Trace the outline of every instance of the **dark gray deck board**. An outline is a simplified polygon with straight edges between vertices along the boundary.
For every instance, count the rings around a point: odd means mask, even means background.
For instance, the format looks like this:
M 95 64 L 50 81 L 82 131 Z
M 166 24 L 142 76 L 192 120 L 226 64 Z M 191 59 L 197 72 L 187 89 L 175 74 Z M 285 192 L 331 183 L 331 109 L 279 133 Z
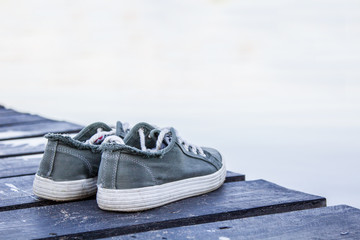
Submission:
M 343 205 L 307 210 L 285 213 L 248 218 L 202 224 L 154 231 L 110 238 L 107 239 L 136 239 L 140 240 L 187 239 L 238 239 L 248 240 L 259 239 L 284 239 L 288 240 L 309 239 L 326 240 L 337 239 L 360 239 L 360 210 L 358 209 Z
M 0 116 L 7 116 L 20 114 L 20 113 L 14 110 L 10 109 L 9 109 L 4 108 L 0 109 Z
M 15 177 L 7 178 L 0 178 L 0 211 L 5 211 L 29 207 L 40 206 L 47 204 L 54 204 L 50 201 L 45 201 L 33 195 L 32 190 L 32 186 L 34 175 L 33 175 Z M 227 172 L 226 181 L 227 182 L 241 181 L 244 179 L 244 175 L 231 172 Z
M 37 123 L 37 122 L 31 124 L 21 125 L 10 126 L 0 127 L 0 140 L 6 140 L 23 138 L 34 137 L 39 137 L 44 135 L 49 132 L 73 133 L 81 130 L 82 126 L 63 121 L 55 121 L 49 120 L 49 121 Z
M 197 197 L 190 198 L 148 211 L 129 214 L 103 211 L 98 208 L 95 200 L 89 200 L 39 207 L 0 212 L 0 232 L 9 239 L 24 238 L 43 238 L 64 236 L 71 237 L 80 237 L 87 239 L 112 236 L 180 226 L 247 217 L 320 207 L 326 205 L 324 198 L 287 189 L 263 180 L 225 183 L 221 188 L 213 192 Z
M 0 158 L 0 178 L 12 177 L 26 175 L 34 174 L 37 170 L 41 160 L 42 156 L 42 154 L 37 154 L 35 155 L 30 155 L 14 157 L 4 158 Z
M 35 122 L 45 122 L 50 120 L 37 115 L 25 114 L 23 114 L 19 113 L 21 114 L 9 115 L 0 115 L 0 127 L 18 125 L 25 124 L 29 124 Z
M 360 234 L 359 226 L 360 218 L 359 210 L 344 206 L 298 211 L 298 210 L 322 207 L 327 206 L 325 198 L 287 189 L 266 181 L 260 180 L 244 182 L 245 175 L 228 172 L 225 184 L 219 190 L 197 197 L 190 198 L 148 211 L 136 213 L 122 213 L 102 211 L 97 207 L 95 196 L 88 199 L 65 203 L 49 201 L 35 197 L 32 193 L 32 185 L 34 174 L 37 170 L 46 141 L 42 136 L 49 132 L 75 133 L 81 130 L 82 126 L 62 121 L 54 121 L 40 116 L 22 113 L 0 106 L 0 238 L 5 235 L 7 239 L 50 238 L 79 238 L 90 239 L 112 237 L 116 239 L 184 239 L 191 237 L 198 239 L 219 239 L 223 238 L 240 239 L 305 239 L 314 237 L 318 239 L 358 239 Z M 289 213 L 282 212 L 296 211 Z
M 1 162 L 1 158 L 18 156 L 43 153 L 47 140 L 43 137 L 38 137 L 36 138 L 14 139 L 15 140 L 0 141 L 0 160 Z
M 227 171 L 226 180 L 226 182 L 244 181 L 245 181 L 245 175 L 243 174 L 233 172 L 229 171 Z

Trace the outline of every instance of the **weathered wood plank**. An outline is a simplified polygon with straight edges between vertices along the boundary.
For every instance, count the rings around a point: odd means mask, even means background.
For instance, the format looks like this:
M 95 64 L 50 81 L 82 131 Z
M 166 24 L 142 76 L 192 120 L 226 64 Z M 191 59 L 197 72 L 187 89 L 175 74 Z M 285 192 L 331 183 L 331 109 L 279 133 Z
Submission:
M 226 180 L 226 182 L 244 181 L 245 181 L 245 176 L 244 174 L 234 173 L 236 172 L 227 171 Z
M 14 110 L 10 109 L 9 109 L 3 108 L 5 109 L 0 109 L 0 116 L 7 116 L 20 114 L 22 114 Z
M 24 125 L 20 125 L 0 127 L 0 140 L 6 140 L 23 138 L 44 136 L 43 135 L 49 132 L 71 133 L 80 131 L 82 128 L 82 126 L 62 121 L 56 121 L 48 120 L 50 121 L 43 122 Z
M 19 156 L 29 154 L 36 154 L 43 153 L 47 140 L 43 137 L 38 137 L 36 138 L 31 138 L 19 139 L 3 141 L 0 141 L 0 158 L 16 156 Z
M 5 211 L 15 209 L 25 208 L 31 206 L 31 207 L 36 206 L 41 206 L 47 204 L 53 204 L 53 202 L 47 201 L 40 199 L 33 195 L 32 190 L 32 186 L 34 175 L 28 175 L 26 176 L 21 176 L 17 177 L 5 178 L 0 179 L 0 211 Z M 231 172 L 228 172 L 226 178 L 226 182 L 242 181 L 244 175 Z M 37 165 L 34 172 L 34 174 L 37 169 Z
M 12 140 L 0 141 L 0 159 L 3 158 L 13 157 L 26 155 L 30 155 L 43 153 L 45 146 L 47 142 L 47 139 L 43 137 L 36 137 L 32 138 L 14 139 Z M 76 135 L 74 134 L 67 134 L 72 137 Z
M 158 208 L 140 213 L 120 213 L 103 211 L 98 208 L 95 200 L 88 200 L 40 207 L 36 207 L 0 212 L 0 233 L 10 239 L 25 238 L 72 237 L 81 237 L 85 239 L 115 236 L 117 235 L 189 225 L 269 214 L 326 206 L 324 198 L 287 189 L 263 180 L 254 181 L 225 183 L 221 188 L 213 192 L 197 197 L 190 198 Z
M 41 160 L 42 156 L 42 154 L 37 154 L 35 155 L 29 155 L 16 157 L 4 158 L 0 158 L 0 178 L 2 178 L 18 176 L 34 174 L 37 170 Z
M 148 240 L 163 239 L 240 239 L 248 240 L 259 239 L 284 239 L 288 240 L 309 239 L 360 239 L 360 210 L 344 205 L 307 210 L 248 218 L 225 221 L 189 226 L 153 231 L 110 238 L 113 239 L 144 239 Z
M 0 115 L 0 127 L 17 125 L 24 124 L 22 125 L 27 124 L 35 122 L 45 122 L 50 120 L 37 115 L 25 114 L 17 114 L 15 115 Z
M 24 207 L 30 207 L 35 205 L 35 203 L 39 203 L 44 200 L 38 198 L 33 195 L 32 190 L 32 183 L 35 175 L 30 175 L 28 176 L 17 177 L 11 178 L 4 178 L 0 179 L 0 211 L 9 210 Z

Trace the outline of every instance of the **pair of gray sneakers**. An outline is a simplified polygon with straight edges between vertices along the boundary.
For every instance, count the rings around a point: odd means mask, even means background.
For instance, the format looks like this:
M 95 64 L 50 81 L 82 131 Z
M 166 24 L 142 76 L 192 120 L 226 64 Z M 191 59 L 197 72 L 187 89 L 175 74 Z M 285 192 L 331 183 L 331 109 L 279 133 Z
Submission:
M 146 123 L 140 123 L 129 129 L 125 129 L 119 121 L 115 131 L 103 123 L 97 122 L 86 127 L 73 138 L 59 134 L 47 134 L 48 143 L 38 171 L 35 176 L 33 188 L 34 194 L 40 197 L 57 201 L 75 200 L 92 196 L 97 192 L 97 202 L 99 207 L 105 210 L 131 212 L 149 209 L 164 205 L 171 202 L 209 192 L 219 188 L 225 180 L 226 170 L 220 154 L 216 149 L 195 146 L 181 139 L 173 128 L 166 128 L 160 129 Z

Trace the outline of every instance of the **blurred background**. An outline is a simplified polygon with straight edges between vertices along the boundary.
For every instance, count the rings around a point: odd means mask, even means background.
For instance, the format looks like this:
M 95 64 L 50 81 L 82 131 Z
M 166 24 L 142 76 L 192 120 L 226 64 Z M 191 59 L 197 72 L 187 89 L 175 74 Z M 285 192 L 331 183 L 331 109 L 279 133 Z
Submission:
M 286 187 L 327 197 L 329 205 L 346 204 L 360 208 L 360 2 L 356 0 L 318 1 L 262 0 L 240 1 L 222 0 L 142 1 L 92 0 L 84 1 L 0 0 L 0 104 L 23 111 L 86 125 L 95 121 L 104 121 L 113 125 L 118 120 L 134 123 L 145 121 L 161 126 L 174 126 L 183 138 L 194 144 L 214 147 L 220 150 L 230 170 L 246 174 L 247 179 L 266 179 Z

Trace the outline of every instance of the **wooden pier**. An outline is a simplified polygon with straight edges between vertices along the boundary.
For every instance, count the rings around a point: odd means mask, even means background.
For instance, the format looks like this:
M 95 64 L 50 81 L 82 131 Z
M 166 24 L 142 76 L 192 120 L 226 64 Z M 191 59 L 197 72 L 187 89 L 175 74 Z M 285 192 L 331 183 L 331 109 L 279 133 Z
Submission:
M 79 201 L 65 202 L 56 202 L 40 199 L 32 194 L 32 182 L 40 161 L 46 141 L 42 136 L 49 132 L 74 133 L 80 131 L 83 126 L 63 121 L 57 121 L 30 114 L 17 112 L 0 106 L 0 239 L 139 239 L 267 239 L 360 239 L 360 210 L 345 205 L 326 207 L 326 198 L 288 189 L 264 180 L 245 181 L 244 175 L 231 172 L 227 173 L 226 181 L 220 189 L 207 194 L 186 199 L 151 210 L 137 213 L 123 213 L 103 211 L 98 208 L 94 197 Z

